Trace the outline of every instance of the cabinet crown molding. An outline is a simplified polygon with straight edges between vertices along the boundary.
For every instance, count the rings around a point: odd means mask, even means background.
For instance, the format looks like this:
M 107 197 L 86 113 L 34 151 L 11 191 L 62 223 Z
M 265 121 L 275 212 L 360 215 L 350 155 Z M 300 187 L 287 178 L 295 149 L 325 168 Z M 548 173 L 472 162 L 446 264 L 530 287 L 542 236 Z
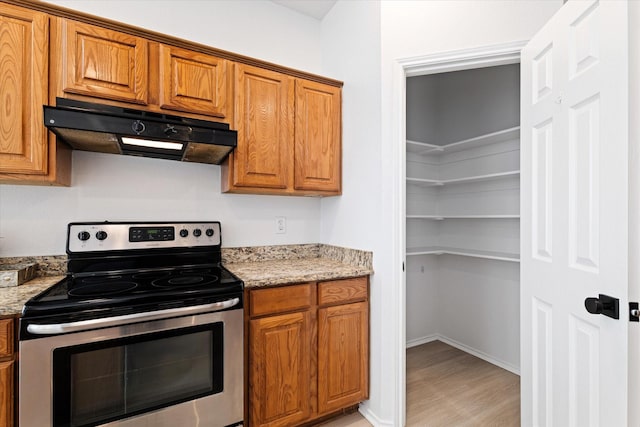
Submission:
M 145 38 L 152 41 L 215 56 L 221 58 L 270 70 L 340 88 L 344 85 L 341 81 L 294 69 L 242 55 L 161 33 L 137 27 L 127 24 L 55 5 L 33 0 L 2 0 L 1 3 L 10 4 L 44 12 L 50 15 L 70 19 L 89 24 Z

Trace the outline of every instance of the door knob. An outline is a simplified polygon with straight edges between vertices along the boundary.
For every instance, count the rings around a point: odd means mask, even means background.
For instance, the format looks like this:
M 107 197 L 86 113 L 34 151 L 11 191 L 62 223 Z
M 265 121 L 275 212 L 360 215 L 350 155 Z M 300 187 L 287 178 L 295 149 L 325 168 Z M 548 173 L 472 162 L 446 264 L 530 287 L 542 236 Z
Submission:
M 606 316 L 610 317 L 614 319 L 619 319 L 619 300 L 616 298 L 601 294 L 596 298 L 590 297 L 585 299 L 584 304 L 587 311 L 592 314 L 602 314 Z

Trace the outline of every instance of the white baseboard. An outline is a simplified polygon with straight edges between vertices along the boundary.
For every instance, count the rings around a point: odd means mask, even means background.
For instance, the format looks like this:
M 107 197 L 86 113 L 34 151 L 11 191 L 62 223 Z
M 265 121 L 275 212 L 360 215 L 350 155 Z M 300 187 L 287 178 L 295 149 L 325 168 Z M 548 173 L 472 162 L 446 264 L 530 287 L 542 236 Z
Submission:
M 499 367 L 520 376 L 520 368 L 509 363 L 501 360 L 481 351 L 439 334 L 433 334 L 417 339 L 407 341 L 406 346 L 408 348 L 427 343 L 433 341 L 438 340 L 477 357 Z
M 363 405 L 360 405 L 358 410 L 367 420 L 370 423 L 375 427 L 394 427 L 393 422 L 386 421 L 379 418 L 372 412 L 370 411 L 369 407 L 363 407 Z
M 407 341 L 406 346 L 406 348 L 409 348 L 417 346 L 428 343 L 429 342 L 434 341 L 439 339 L 439 334 L 432 334 L 427 336 Z

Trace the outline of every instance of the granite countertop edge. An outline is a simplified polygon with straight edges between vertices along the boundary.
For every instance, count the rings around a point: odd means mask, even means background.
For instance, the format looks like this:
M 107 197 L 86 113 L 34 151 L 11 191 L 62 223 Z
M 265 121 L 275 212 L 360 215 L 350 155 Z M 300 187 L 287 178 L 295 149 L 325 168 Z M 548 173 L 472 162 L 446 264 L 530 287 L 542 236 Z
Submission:
M 18 286 L 0 288 L 0 316 L 5 317 L 10 317 L 20 315 L 26 301 L 47 289 L 64 278 L 66 276 L 60 275 L 55 276 L 46 276 L 38 277 Z
M 328 258 L 320 257 L 316 258 L 310 258 L 274 261 L 243 262 L 235 263 L 224 263 L 225 267 L 243 281 L 246 288 L 266 287 L 316 281 L 334 280 L 365 276 L 373 274 L 373 269 L 369 267 L 352 265 Z

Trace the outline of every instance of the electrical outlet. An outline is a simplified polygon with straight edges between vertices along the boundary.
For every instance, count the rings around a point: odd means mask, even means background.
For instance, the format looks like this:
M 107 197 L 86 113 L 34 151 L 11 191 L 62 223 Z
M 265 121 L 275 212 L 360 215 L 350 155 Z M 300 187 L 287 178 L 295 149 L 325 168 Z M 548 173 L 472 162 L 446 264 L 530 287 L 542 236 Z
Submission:
M 285 234 L 286 232 L 286 217 L 276 217 L 275 220 L 276 231 L 274 232 L 277 234 Z

